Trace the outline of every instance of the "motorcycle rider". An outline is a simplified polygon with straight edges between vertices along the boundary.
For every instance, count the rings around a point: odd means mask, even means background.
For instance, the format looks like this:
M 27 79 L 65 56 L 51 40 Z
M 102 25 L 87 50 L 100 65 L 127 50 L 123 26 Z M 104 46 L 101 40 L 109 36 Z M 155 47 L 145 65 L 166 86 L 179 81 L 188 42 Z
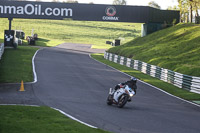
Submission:
M 133 95 L 136 95 L 137 85 L 136 86 L 137 80 L 137 78 L 133 77 L 131 77 L 131 80 L 129 80 L 123 83 L 121 83 L 117 85 L 116 85 L 114 89 L 115 89 L 115 91 L 121 88 L 124 88 L 126 85 L 134 91 L 136 93 Z M 131 100 L 130 98 L 129 100 Z

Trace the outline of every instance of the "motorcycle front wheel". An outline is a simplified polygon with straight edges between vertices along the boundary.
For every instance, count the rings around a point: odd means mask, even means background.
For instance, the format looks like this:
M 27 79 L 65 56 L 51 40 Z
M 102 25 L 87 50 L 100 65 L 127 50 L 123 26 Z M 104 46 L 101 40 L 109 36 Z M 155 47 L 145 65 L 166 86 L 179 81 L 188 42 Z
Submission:
M 125 104 L 126 104 L 128 100 L 128 96 L 127 95 L 123 95 L 119 98 L 118 105 L 116 105 L 120 108 L 123 108 Z

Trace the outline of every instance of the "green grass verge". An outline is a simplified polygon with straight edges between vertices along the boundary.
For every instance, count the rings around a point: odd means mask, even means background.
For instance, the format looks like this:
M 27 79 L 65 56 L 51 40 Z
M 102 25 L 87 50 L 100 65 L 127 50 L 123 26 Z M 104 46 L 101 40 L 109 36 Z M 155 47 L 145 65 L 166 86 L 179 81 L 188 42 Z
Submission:
M 33 81 L 32 61 L 32 58 L 35 53 L 38 49 L 38 48 L 31 47 L 25 46 L 19 46 L 16 50 L 12 48 L 9 48 L 5 49 L 4 53 L 1 60 L 0 61 L 0 83 L 20 83 L 22 79 L 25 82 L 29 82 Z
M 38 107 L 18 106 L 0 106 L 0 132 L 3 133 L 108 133 L 108 132 L 98 129 L 94 129 L 86 126 L 70 119 L 65 116 L 57 111 L 54 110 L 48 107 Z
M 124 45 L 118 47 L 114 47 L 108 50 L 108 52 L 138 60 L 154 65 L 174 71 L 184 74 L 194 76 L 200 77 L 200 55 L 199 57 L 200 49 L 200 25 L 198 24 L 178 24 L 178 25 L 153 33 L 147 36 L 137 38 L 129 42 Z
M 104 59 L 103 54 L 92 54 L 91 56 L 95 59 L 103 63 L 113 67 L 121 71 L 137 78 L 148 83 L 161 89 L 171 94 L 190 101 L 200 100 L 200 94 L 193 93 L 183 89 L 177 87 L 173 85 L 162 81 L 156 78 L 154 78 L 139 71 L 137 71 L 128 67 L 112 62 L 108 60 Z
M 141 30 L 141 24 L 129 23 L 108 22 L 84 21 L 54 20 L 50 20 L 30 19 L 14 19 L 12 23 L 12 29 L 21 29 L 25 32 L 26 36 L 30 36 L 32 31 L 32 29 L 34 29 L 34 33 L 37 33 L 39 38 L 42 38 L 41 42 L 37 41 L 36 45 L 43 46 L 55 46 L 61 43 L 66 42 L 76 43 L 91 44 L 93 45 L 93 48 L 97 48 L 106 49 L 110 48 L 112 46 L 110 44 L 106 44 L 106 41 L 112 41 L 113 39 L 122 38 L 122 44 L 123 44 L 139 36 L 140 36 Z M 8 27 L 8 19 L 0 18 L 0 39 L 3 39 L 4 35 L 4 30 L 9 28 Z

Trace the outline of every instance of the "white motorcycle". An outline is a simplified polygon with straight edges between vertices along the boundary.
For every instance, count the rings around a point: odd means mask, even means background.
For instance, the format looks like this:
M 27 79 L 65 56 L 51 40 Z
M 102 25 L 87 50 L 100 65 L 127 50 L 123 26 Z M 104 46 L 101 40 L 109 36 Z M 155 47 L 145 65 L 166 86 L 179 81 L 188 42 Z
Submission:
M 109 95 L 107 99 L 107 104 L 110 105 L 115 104 L 120 108 L 124 107 L 124 105 L 128 102 L 126 101 L 130 102 L 132 97 L 136 94 L 135 93 L 132 89 L 128 87 L 128 85 L 124 86 L 119 88 L 121 89 L 119 89 L 115 91 L 114 89 L 110 88 Z

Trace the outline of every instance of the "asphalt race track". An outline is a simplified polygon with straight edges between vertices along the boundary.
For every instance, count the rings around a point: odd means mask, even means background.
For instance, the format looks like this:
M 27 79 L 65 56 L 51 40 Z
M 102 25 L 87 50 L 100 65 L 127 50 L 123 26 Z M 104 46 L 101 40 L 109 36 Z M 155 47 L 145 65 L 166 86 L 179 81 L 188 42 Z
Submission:
M 200 107 L 191 104 L 168 95 L 158 90 L 138 81 L 138 89 L 137 94 L 130 103 L 126 104 L 124 108 L 120 109 L 115 106 L 109 106 L 106 104 L 106 100 L 108 93 L 110 87 L 114 87 L 118 83 L 123 82 L 129 79 L 129 77 L 113 69 L 90 58 L 88 54 L 95 52 L 103 52 L 99 50 L 90 49 L 90 45 L 70 44 L 64 44 L 51 48 L 45 48 L 39 51 L 35 59 L 35 64 L 38 82 L 33 85 L 34 94 L 43 105 L 57 108 L 69 114 L 82 121 L 102 129 L 117 133 L 200 133 Z

